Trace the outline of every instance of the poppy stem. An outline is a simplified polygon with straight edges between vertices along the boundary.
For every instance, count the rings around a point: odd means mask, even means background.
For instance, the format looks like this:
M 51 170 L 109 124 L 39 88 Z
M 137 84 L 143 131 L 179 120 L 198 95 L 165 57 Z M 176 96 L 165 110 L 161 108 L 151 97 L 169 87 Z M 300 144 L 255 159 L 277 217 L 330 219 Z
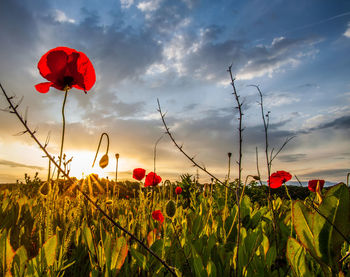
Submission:
M 294 237 L 292 236 L 293 234 L 293 214 L 292 199 L 288 191 L 288 190 L 287 186 L 285 182 L 283 182 L 283 183 L 285 187 L 286 193 L 290 201 L 291 213 L 291 224 L 290 237 Z
M 64 139 L 65 133 L 65 117 L 64 110 L 69 89 L 68 88 L 65 90 L 64 101 L 63 99 L 62 110 L 62 132 L 61 143 L 59 159 L 59 167 L 61 167 L 62 156 L 63 152 Z M 60 171 L 58 169 L 57 174 L 57 182 L 59 179 Z
M 99 150 L 102 140 L 103 136 L 105 135 L 107 138 L 107 144 L 106 155 L 108 155 L 109 147 L 109 138 L 108 134 L 104 132 L 104 133 L 101 134 L 97 150 L 95 156 L 92 166 L 93 168 L 98 154 Z

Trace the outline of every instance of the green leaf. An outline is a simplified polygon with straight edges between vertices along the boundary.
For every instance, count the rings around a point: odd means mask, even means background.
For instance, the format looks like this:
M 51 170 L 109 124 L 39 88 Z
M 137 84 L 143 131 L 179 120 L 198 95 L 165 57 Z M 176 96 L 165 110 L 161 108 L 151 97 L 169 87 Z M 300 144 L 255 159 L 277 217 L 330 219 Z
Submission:
M 325 196 L 321 205 L 318 207 L 319 213 L 305 206 L 303 202 L 299 201 L 295 201 L 293 204 L 293 223 L 299 240 L 304 247 L 317 261 L 325 266 L 330 266 L 336 269 L 338 261 L 340 257 L 340 250 L 344 240 L 343 236 L 335 229 L 338 229 L 344 236 L 348 236 L 350 232 L 350 202 L 349 191 L 345 184 L 340 183 L 329 190 Z
M 41 251 L 44 251 L 44 255 L 46 262 L 47 266 L 52 266 L 54 263 L 56 259 L 56 255 L 57 239 L 56 235 L 47 240 L 41 249 Z
M 131 248 L 130 251 L 133 258 L 135 258 L 137 265 L 141 267 L 144 270 L 148 271 L 149 269 L 147 263 L 147 261 L 146 256 L 145 256 L 141 253 L 136 250 L 137 249 Z
M 194 246 L 192 244 L 192 254 L 193 264 L 195 271 L 196 276 L 206 276 L 202 260 L 201 258 L 196 251 Z
M 19 264 L 17 265 L 23 266 L 24 268 L 25 263 L 27 260 L 28 259 L 27 252 L 24 245 L 21 246 L 21 247 L 17 249 L 13 260 Z
M 272 245 L 267 252 L 266 257 L 266 263 L 269 269 L 271 266 L 274 262 L 277 256 L 276 248 L 275 245 Z
M 93 254 L 91 255 L 96 256 L 96 253 L 94 245 L 93 237 L 91 231 L 89 227 L 85 225 L 82 230 L 82 233 L 84 240 L 88 247 L 88 250 Z
M 0 255 L 1 269 L 0 273 L 2 272 L 4 276 L 6 272 L 10 270 L 11 266 L 11 264 L 15 255 L 15 252 L 11 246 L 9 237 L 6 232 L 1 233 L 3 234 L 0 233 Z
M 306 251 L 300 243 L 295 239 L 291 237 L 290 236 L 287 242 L 287 249 L 286 256 L 290 265 L 291 265 L 293 271 L 296 276 L 307 276 L 305 277 L 312 276 L 312 275 L 307 266 L 306 255 Z
M 113 248 L 112 259 L 111 268 L 113 269 L 115 268 L 119 270 L 122 266 L 127 256 L 128 250 L 128 245 L 126 239 L 123 237 L 122 237 L 117 238 L 117 239 L 115 248 Z
M 206 268 L 207 270 L 208 276 L 215 277 L 217 276 L 217 272 L 215 264 L 211 261 L 209 261 Z

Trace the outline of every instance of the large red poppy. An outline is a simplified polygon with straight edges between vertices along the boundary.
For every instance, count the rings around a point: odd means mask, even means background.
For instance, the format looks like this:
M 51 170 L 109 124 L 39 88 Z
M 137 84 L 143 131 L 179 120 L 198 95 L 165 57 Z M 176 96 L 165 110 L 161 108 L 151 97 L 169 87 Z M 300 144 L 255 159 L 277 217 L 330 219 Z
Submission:
M 95 72 L 92 64 L 88 57 L 83 53 L 67 47 L 58 47 L 48 51 L 47 53 L 42 56 L 38 64 L 39 73 L 50 82 L 45 82 L 35 85 L 36 90 L 41 93 L 48 93 L 50 86 L 60 90 L 70 89 L 73 87 L 84 91 L 85 93 L 92 88 L 96 80 Z
M 319 182 L 320 189 L 321 191 L 324 185 L 325 181 L 326 180 L 310 180 L 308 183 L 308 187 L 310 191 L 315 192 L 316 192 L 317 183 Z
M 161 223 L 165 222 L 164 221 L 164 217 L 160 210 L 156 210 L 152 212 L 152 218 L 155 220 L 160 222 Z
M 281 187 L 283 183 L 287 182 L 288 181 L 292 178 L 292 176 L 289 172 L 283 171 L 278 171 L 274 173 L 270 176 L 270 177 L 268 181 L 269 186 L 274 189 L 277 188 Z
M 146 170 L 141 168 L 135 168 L 133 171 L 133 178 L 139 181 L 141 181 L 145 176 L 145 174 Z
M 151 186 L 155 186 L 159 184 L 161 182 L 162 178 L 155 173 L 153 172 L 149 172 L 151 173 L 147 174 L 145 181 L 145 187 Z

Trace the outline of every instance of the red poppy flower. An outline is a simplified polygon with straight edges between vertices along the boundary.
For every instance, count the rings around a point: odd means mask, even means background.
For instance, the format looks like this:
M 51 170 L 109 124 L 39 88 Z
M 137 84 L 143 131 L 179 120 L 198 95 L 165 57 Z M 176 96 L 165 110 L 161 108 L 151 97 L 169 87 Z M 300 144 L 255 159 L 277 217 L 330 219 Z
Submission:
M 162 178 L 155 173 L 153 172 L 149 172 L 151 173 L 147 174 L 145 181 L 145 187 L 151 186 L 155 186 L 159 184 L 161 182 Z
M 288 181 L 292 178 L 292 175 L 289 173 L 285 171 L 278 171 L 274 173 L 270 176 L 270 177 L 268 181 L 269 186 L 274 189 L 277 188 L 279 188 L 284 183 Z
M 47 93 L 50 87 L 55 87 L 56 89 L 63 90 L 69 89 L 73 87 L 84 91 L 85 93 L 92 88 L 96 80 L 95 72 L 92 64 L 88 57 L 83 53 L 67 47 L 58 47 L 48 51 L 47 53 L 42 56 L 38 64 L 39 71 L 42 76 L 49 81 L 35 85 L 36 90 L 41 93 Z
M 160 210 L 156 210 L 152 212 L 152 218 L 155 220 L 160 222 L 161 223 L 165 222 L 164 221 L 164 217 Z
M 177 188 L 176 186 L 175 193 L 178 195 L 182 193 L 182 189 L 179 185 Z
M 317 183 L 319 182 L 320 189 L 322 190 L 323 186 L 324 186 L 325 180 L 310 180 L 308 183 L 308 187 L 310 191 L 315 192 L 316 192 Z
M 133 178 L 139 181 L 141 181 L 145 176 L 145 174 L 146 170 L 141 168 L 135 168 L 133 171 Z

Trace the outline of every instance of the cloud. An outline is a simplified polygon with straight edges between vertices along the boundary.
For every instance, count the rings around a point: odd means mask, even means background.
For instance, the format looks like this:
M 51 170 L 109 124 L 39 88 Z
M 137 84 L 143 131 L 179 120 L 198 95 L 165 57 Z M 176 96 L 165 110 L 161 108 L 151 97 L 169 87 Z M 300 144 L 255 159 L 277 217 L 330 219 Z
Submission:
M 54 20 L 60 23 L 66 23 L 64 22 L 72 23 L 72 24 L 76 22 L 77 21 L 71 18 L 68 18 L 66 14 L 63 11 L 59 10 L 55 9 L 57 10 L 54 10 L 54 12 L 53 16 Z
M 343 34 L 345 37 L 350 38 L 350 22 L 349 22 L 346 30 Z
M 265 97 L 265 99 L 264 103 L 266 107 L 276 107 L 281 106 L 288 105 L 299 102 L 300 100 L 301 99 L 297 97 L 287 93 L 279 92 L 275 92 L 267 95 L 267 97 Z
M 289 163 L 296 162 L 303 160 L 308 156 L 305 154 L 297 153 L 299 154 L 294 154 L 282 155 L 278 156 L 278 158 L 280 161 Z
M 321 129 L 330 128 L 344 130 L 350 132 L 350 115 L 346 116 L 344 116 L 337 118 L 334 120 L 330 122 L 320 124 L 317 129 Z
M 311 171 L 302 175 L 301 176 L 301 177 L 313 179 L 318 178 L 322 179 L 323 178 L 339 178 L 339 176 L 343 176 L 343 180 L 345 180 L 347 175 L 350 171 L 350 168 L 343 168 L 339 169 L 328 169 Z
M 161 0 L 150 0 L 148 1 L 143 1 L 138 3 L 137 8 L 141 10 L 143 12 L 152 12 L 156 10 L 157 10 L 160 4 Z
M 127 9 L 131 7 L 134 3 L 134 0 L 120 0 L 121 5 L 122 9 Z
M 271 78 L 274 74 L 282 71 L 289 67 L 295 67 L 299 65 L 303 59 L 318 52 L 312 46 L 320 42 L 320 38 L 306 38 L 294 39 L 282 37 L 274 38 L 270 45 L 258 45 L 250 50 L 249 57 L 250 57 L 242 69 L 239 70 L 237 74 L 237 79 L 248 80 L 267 75 Z
M 0 159 L 0 165 L 7 166 L 15 168 L 19 167 L 24 168 L 34 169 L 39 170 L 44 170 L 44 168 L 39 166 L 29 165 L 24 164 L 11 161 L 5 160 Z

